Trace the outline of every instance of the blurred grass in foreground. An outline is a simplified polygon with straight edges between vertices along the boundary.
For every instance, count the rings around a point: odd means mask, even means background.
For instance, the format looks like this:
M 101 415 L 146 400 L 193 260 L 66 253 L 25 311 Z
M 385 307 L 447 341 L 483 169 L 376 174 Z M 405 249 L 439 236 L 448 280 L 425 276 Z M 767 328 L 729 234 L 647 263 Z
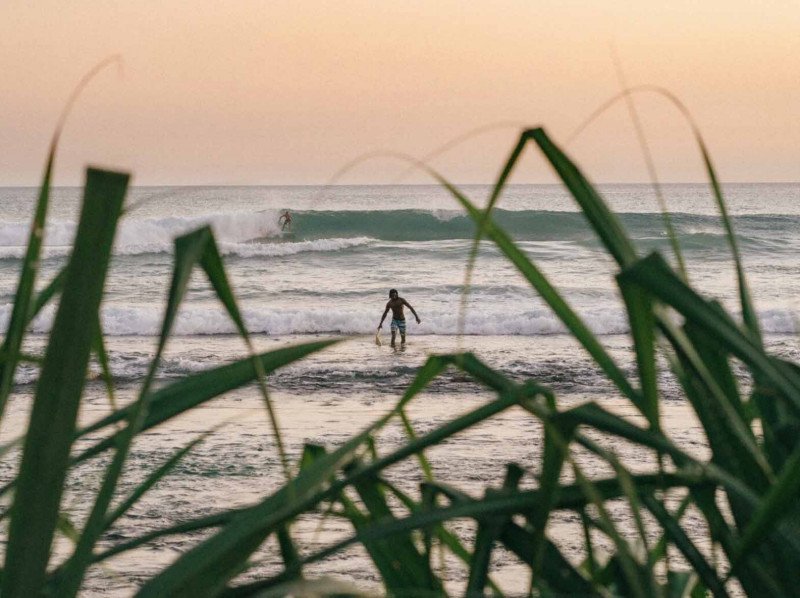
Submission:
M 67 265 L 39 295 L 34 292 L 56 143 L 51 148 L 0 364 L 0 416 L 11 392 L 15 369 L 22 360 L 41 360 L 41 370 L 17 476 L 0 488 L 0 494 L 12 495 L 1 587 L 3 597 L 75 596 L 90 569 L 163 536 L 206 530 L 211 533 L 142 585 L 139 596 L 257 596 L 358 594 L 342 582 L 307 577 L 306 566 L 361 543 L 379 573 L 388 595 L 433 596 L 446 594 L 442 557 L 445 552 L 463 563 L 466 583 L 448 591 L 472 596 L 503 595 L 502 586 L 490 577 L 493 552 L 502 546 L 526 566 L 532 596 L 724 596 L 743 591 L 751 596 L 789 596 L 800 586 L 800 442 L 800 368 L 765 352 L 717 178 L 701 139 L 695 130 L 736 260 L 743 323 L 700 294 L 657 253 L 641 257 L 620 222 L 582 173 L 540 128 L 522 132 L 485 211 L 478 208 L 454 186 L 429 169 L 478 224 L 478 238 L 490 238 L 538 292 L 626 400 L 640 412 L 647 424 L 639 427 L 592 402 L 561 409 L 552 391 L 533 380 L 515 382 L 468 353 L 430 356 L 393 410 L 334 450 L 307 444 L 298 463 L 288 462 L 266 384 L 267 374 L 334 343 L 322 340 L 255 355 L 211 231 L 205 227 L 176 239 L 173 272 L 156 353 L 134 402 L 81 430 L 75 427 L 90 356 L 95 353 L 113 399 L 113 379 L 108 369 L 99 313 L 106 272 L 128 182 L 127 175 L 89 168 L 75 246 Z M 287 483 L 280 490 L 245 508 L 229 509 L 113 544 L 105 533 L 204 438 L 198 438 L 177 451 L 126 496 L 117 487 L 136 435 L 248 383 L 257 383 L 268 410 Z M 637 364 L 635 377 L 626 375 L 560 293 L 493 220 L 491 211 L 519 157 L 529 145 L 538 148 L 566 185 L 617 266 L 616 280 L 627 311 Z M 531 472 L 509 462 L 503 484 L 475 496 L 434 479 L 424 451 L 512 407 L 543 424 L 541 464 Z M 153 389 L 152 383 L 193 270 L 201 267 L 250 351 L 250 357 Z M 495 398 L 419 437 L 405 412 L 406 407 L 446 368 L 457 368 L 492 390 Z M 711 457 L 703 461 L 681 449 L 663 429 L 660 410 L 660 352 L 705 431 Z M 106 455 L 105 473 L 80 530 L 62 510 L 63 486 L 71 466 Z M 312 553 L 295 542 L 291 525 L 308 512 L 344 519 L 352 525 L 352 535 Z M 45 304 L 58 301 L 56 316 L 43 357 L 24 355 L 21 349 L 28 325 Z M 282 570 L 266 578 L 236 584 L 256 550 L 274 536 Z M 653 457 L 649 471 L 630 472 L 614 453 L 590 439 L 597 434 L 636 445 Z M 584 529 L 580 553 L 564 555 L 564 542 L 547 531 L 550 520 L 572 514 Z M 425 481 L 413 495 L 398 489 L 389 467 L 407 459 L 415 463 Z M 377 432 L 398 419 L 409 437 L 404 445 L 381 455 L 375 448 Z M 614 474 L 602 478 L 580 466 L 575 454 L 588 451 Z M 610 502 L 626 504 L 633 516 L 633 529 L 622 529 L 609 513 Z M 66 558 L 52 559 L 58 533 L 73 541 Z M 476 533 L 466 538 L 451 531 L 454 520 L 472 520 Z M 77 455 L 73 443 L 90 433 L 106 437 Z M 693 511 L 704 523 L 688 530 L 683 514 Z M 751 390 L 744 393 L 733 363 L 746 372 Z M 536 481 L 532 490 L 519 487 L 523 475 Z M 0 447 L 3 459 L 17 443 Z

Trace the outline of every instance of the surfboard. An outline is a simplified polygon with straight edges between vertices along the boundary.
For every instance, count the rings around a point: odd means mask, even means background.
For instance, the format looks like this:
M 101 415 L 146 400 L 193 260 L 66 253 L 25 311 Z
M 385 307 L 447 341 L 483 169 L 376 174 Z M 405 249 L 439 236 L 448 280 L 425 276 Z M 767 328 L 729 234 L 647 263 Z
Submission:
M 375 344 L 378 346 L 382 346 L 382 343 L 380 337 L 380 330 L 378 330 L 377 332 L 376 330 L 375 340 Z

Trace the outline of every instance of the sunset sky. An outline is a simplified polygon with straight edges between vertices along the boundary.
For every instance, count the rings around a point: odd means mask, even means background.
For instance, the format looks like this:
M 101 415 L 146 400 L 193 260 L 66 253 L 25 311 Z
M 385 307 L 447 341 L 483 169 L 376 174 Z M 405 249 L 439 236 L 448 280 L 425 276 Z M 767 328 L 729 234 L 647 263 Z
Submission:
M 545 125 L 556 140 L 564 141 L 587 115 L 620 89 L 610 47 L 615 43 L 630 85 L 653 83 L 670 89 L 686 103 L 703 130 L 723 181 L 800 181 L 800 2 L 727 0 L 649 2 L 544 0 L 479 2 L 406 0 L 402 2 L 343 0 L 335 2 L 260 1 L 81 1 L 73 2 L 5 0 L 0 11 L 0 185 L 37 185 L 49 140 L 63 104 L 82 75 L 107 56 L 120 53 L 125 70 L 107 69 L 88 87 L 67 123 L 57 165 L 56 184 L 78 184 L 87 162 L 134 171 L 136 184 L 320 184 L 358 154 L 385 149 L 422 156 L 470 129 L 500 121 Z M 648 177 L 624 103 L 617 106 L 568 147 L 591 178 L 599 182 L 644 182 Z M 670 105 L 653 95 L 636 99 L 663 181 L 703 181 L 700 161 L 684 122 Z M 457 183 L 491 182 L 513 143 L 518 130 L 508 127 L 478 136 L 432 163 Z M 392 183 L 404 167 L 391 160 L 374 160 L 345 175 L 342 183 Z M 515 177 L 516 182 L 553 182 L 542 160 L 531 152 Z M 421 175 L 406 181 L 427 182 Z

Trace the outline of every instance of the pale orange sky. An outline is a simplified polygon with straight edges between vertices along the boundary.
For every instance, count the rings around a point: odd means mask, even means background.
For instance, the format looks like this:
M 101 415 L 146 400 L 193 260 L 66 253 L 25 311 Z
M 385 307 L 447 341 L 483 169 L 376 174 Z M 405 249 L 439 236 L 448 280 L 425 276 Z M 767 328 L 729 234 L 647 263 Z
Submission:
M 683 99 L 701 125 L 723 181 L 800 181 L 800 1 L 721 0 L 654 2 L 525 1 L 459 2 L 449 0 L 388 2 L 349 0 L 330 2 L 167 0 L 65 2 L 5 0 L 0 11 L 0 185 L 38 185 L 50 135 L 64 102 L 81 76 L 106 56 L 120 52 L 126 64 L 122 78 L 111 68 L 90 84 L 66 125 L 56 170 L 56 184 L 78 184 L 87 162 L 135 171 L 135 184 L 320 184 L 354 156 L 382 148 L 421 156 L 463 132 L 498 120 L 543 124 L 557 140 L 566 138 L 588 113 L 619 90 L 609 47 L 614 39 L 630 85 L 650 83 L 667 87 Z M 592 179 L 599 182 L 640 182 L 648 178 L 624 104 L 620 104 L 568 148 Z M 664 100 L 644 96 L 637 102 L 663 181 L 703 181 L 699 158 L 683 122 Z M 516 130 L 506 129 L 480 136 L 433 163 L 456 182 L 491 182 L 515 140 Z M 346 183 L 392 183 L 403 167 L 391 160 L 369 162 L 342 179 Z M 515 182 L 552 182 L 550 171 L 531 153 L 515 176 Z

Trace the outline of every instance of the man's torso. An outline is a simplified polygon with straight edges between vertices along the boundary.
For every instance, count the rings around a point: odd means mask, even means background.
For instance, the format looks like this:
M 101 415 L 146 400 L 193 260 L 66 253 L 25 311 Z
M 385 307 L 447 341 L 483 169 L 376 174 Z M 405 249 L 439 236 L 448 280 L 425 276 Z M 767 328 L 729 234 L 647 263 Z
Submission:
M 405 320 L 403 308 L 404 300 L 399 297 L 395 299 L 390 299 L 387 305 L 392 311 L 392 318 L 396 320 Z

